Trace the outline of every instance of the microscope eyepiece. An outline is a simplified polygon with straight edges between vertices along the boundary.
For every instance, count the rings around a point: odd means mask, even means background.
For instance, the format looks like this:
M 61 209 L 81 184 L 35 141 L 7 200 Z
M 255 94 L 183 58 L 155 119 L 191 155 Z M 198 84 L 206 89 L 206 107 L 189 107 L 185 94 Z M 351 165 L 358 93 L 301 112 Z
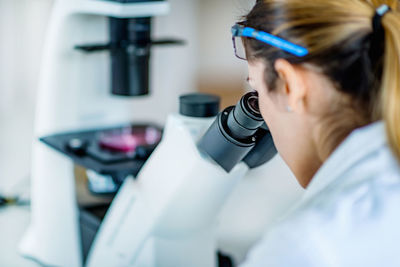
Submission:
M 258 94 L 255 92 L 251 92 L 246 94 L 240 99 L 236 105 L 227 108 L 218 114 L 217 118 L 200 141 L 198 145 L 199 149 L 207 154 L 212 158 L 223 168 L 228 172 L 253 149 L 259 137 L 258 131 L 259 131 L 264 122 L 259 109 L 258 100 Z
M 259 110 L 258 99 L 258 94 L 255 92 L 250 92 L 243 96 L 233 109 L 229 114 L 227 122 L 227 127 L 229 130 L 229 135 L 236 139 L 241 140 L 245 140 L 254 135 L 257 130 L 263 123 L 263 119 Z
M 256 95 L 252 95 L 248 97 L 247 100 L 248 107 L 251 113 L 259 115 L 260 113 L 259 105 L 258 100 L 258 96 Z

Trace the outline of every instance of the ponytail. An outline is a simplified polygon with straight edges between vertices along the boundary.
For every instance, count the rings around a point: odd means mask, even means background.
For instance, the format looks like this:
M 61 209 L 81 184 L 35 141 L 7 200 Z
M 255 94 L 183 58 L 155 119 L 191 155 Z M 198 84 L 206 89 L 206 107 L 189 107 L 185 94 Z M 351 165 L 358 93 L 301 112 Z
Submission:
M 382 115 L 385 122 L 386 129 L 389 145 L 400 163 L 400 15 L 398 11 L 398 1 L 390 1 L 394 3 L 391 4 L 392 11 L 387 13 L 382 19 L 382 24 L 385 31 L 385 50 L 383 72 L 381 88 L 381 103 L 380 103 Z

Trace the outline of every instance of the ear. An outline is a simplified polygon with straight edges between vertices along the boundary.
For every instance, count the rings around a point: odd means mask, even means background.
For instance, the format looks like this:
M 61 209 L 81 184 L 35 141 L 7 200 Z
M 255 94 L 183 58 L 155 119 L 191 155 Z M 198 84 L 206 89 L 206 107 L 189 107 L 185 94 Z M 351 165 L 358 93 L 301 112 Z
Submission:
M 274 67 L 280 78 L 281 85 L 279 89 L 280 93 L 283 98 L 283 103 L 287 106 L 284 108 L 289 108 L 295 112 L 299 113 L 303 113 L 305 111 L 306 107 L 307 87 L 305 81 L 305 70 L 298 66 L 293 65 L 284 59 L 278 59 L 275 63 Z

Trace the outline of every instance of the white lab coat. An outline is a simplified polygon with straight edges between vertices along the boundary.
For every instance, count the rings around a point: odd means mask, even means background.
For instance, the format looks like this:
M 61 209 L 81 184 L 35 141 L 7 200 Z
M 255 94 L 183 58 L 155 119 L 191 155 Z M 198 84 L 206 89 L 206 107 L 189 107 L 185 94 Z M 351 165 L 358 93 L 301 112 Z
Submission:
M 334 152 L 318 171 L 309 185 L 304 196 L 294 208 L 278 223 L 265 236 L 251 251 L 242 267 L 254 267 L 258 266 L 277 267 L 283 266 L 294 267 L 323 267 L 327 266 L 342 267 L 383 267 L 400 266 L 400 171 L 399 166 L 387 144 L 383 122 L 377 122 L 354 131 Z

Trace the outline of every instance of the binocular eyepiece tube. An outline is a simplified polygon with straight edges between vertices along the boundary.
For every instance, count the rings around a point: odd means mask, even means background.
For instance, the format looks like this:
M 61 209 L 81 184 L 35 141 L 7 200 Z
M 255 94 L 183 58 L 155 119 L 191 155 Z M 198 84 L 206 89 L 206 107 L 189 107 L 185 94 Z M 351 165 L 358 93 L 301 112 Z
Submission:
M 265 124 L 260 112 L 258 102 L 258 94 L 255 92 L 251 92 L 244 95 L 236 105 L 227 108 L 218 114 L 216 119 L 205 134 L 200 140 L 198 144 L 199 150 L 207 154 L 224 169 L 228 172 L 250 152 L 255 146 L 257 139 L 257 133 L 261 126 Z

